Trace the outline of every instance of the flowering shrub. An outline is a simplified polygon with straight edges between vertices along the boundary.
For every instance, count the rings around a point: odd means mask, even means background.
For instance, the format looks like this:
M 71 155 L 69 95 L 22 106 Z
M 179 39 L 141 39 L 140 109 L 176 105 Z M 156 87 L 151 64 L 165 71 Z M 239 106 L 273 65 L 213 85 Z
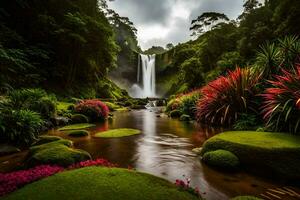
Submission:
M 201 198 L 200 192 L 198 188 L 196 187 L 194 188 L 190 186 L 190 180 L 189 178 L 185 178 L 185 180 L 177 179 L 175 183 L 175 185 L 181 189 L 186 191 L 200 198 Z
M 33 182 L 42 178 L 47 177 L 62 171 L 65 170 L 61 167 L 57 166 L 42 165 L 31 169 L 18 171 L 4 174 L 0 173 L 0 196 L 2 196 L 11 192 L 29 183 Z
M 177 110 L 184 114 L 189 115 L 193 118 L 196 110 L 196 105 L 198 101 L 201 96 L 200 90 L 194 90 L 194 91 L 187 93 L 178 95 L 176 98 L 169 101 L 166 108 L 166 112 L 169 113 L 172 111 Z
M 104 159 L 99 159 L 101 158 L 94 160 L 89 160 L 77 163 L 70 166 L 65 169 L 65 168 L 58 166 L 43 165 L 35 167 L 30 169 L 12 172 L 10 173 L 0 173 L 0 197 L 12 192 L 25 185 L 41 179 L 55 174 L 61 172 L 65 170 L 71 170 L 85 167 L 94 166 L 113 167 L 117 166 Z
M 197 107 L 197 111 L 196 115 L 198 121 L 204 121 L 207 123 L 211 124 L 232 125 L 238 118 L 241 113 L 256 112 L 256 103 L 254 102 L 254 98 L 258 92 L 256 87 L 259 82 L 260 77 L 257 73 L 253 73 L 250 69 L 247 68 L 245 69 L 238 68 L 234 71 L 230 71 L 227 76 L 222 76 L 215 80 L 211 82 L 200 90 L 203 96 L 198 102 Z
M 275 80 L 268 82 L 272 84 L 272 88 L 268 88 L 262 95 L 264 99 L 264 103 L 262 109 L 263 117 L 267 122 L 267 126 L 271 129 L 275 131 L 288 131 L 292 133 L 299 133 L 300 127 L 300 69 L 300 65 L 296 65 L 296 72 L 291 72 L 284 70 L 282 70 L 283 75 L 274 75 Z
M 89 160 L 80 162 L 72 165 L 67 168 L 70 169 L 74 169 L 93 166 L 111 167 L 116 167 L 116 164 L 113 164 L 108 161 L 104 159 L 98 158 L 100 159 L 93 160 Z
M 78 113 L 82 114 L 88 117 L 92 121 L 99 121 L 103 120 L 107 118 L 109 113 L 109 109 L 106 104 L 96 99 L 92 99 L 94 100 L 84 100 L 78 103 L 75 107 L 75 112 Z

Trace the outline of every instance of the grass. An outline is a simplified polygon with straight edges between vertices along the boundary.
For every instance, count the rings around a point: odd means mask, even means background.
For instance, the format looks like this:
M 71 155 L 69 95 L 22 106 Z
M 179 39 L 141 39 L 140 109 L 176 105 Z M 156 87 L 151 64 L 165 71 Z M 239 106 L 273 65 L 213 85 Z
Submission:
M 66 132 L 67 135 L 71 137 L 84 137 L 89 135 L 89 131 L 83 130 L 72 130 L 74 131 L 70 131 Z
M 61 140 L 56 141 L 36 146 L 30 148 L 29 152 L 29 156 L 27 159 L 26 164 L 29 166 L 34 166 L 44 164 L 51 164 L 63 166 L 68 166 L 75 163 L 86 160 L 91 159 L 91 156 L 86 152 L 82 150 L 76 149 L 71 148 L 72 142 L 68 140 L 61 139 Z
M 130 136 L 140 134 L 141 132 L 140 130 L 134 129 L 123 128 L 121 129 L 115 129 L 107 131 L 101 132 L 95 134 L 95 137 L 108 138 L 114 138 Z
M 73 103 L 61 102 L 57 102 L 57 110 L 60 111 L 67 111 L 69 107 L 70 106 L 75 105 Z
M 65 126 L 61 128 L 58 129 L 58 131 L 62 131 L 73 130 L 84 129 L 96 126 L 95 124 L 81 123 L 83 124 L 76 124 Z
M 126 199 L 131 200 L 170 200 L 168 199 L 177 200 L 193 200 L 198 198 L 187 192 L 180 190 L 174 185 L 163 179 L 151 175 L 125 169 L 94 167 L 88 167 L 80 169 L 59 173 L 47 178 L 33 183 L 3 198 L 3 200 L 16 200 L 14 199 L 23 200 L 31 199 L 40 200 L 84 200 L 88 199 L 99 200 L 122 200 Z
M 204 162 L 211 166 L 212 166 L 226 170 L 233 170 L 238 169 L 240 164 L 239 161 L 238 157 L 236 156 L 232 153 L 228 151 L 219 149 L 221 150 L 212 151 L 205 153 L 202 159 L 203 159 Z
M 118 109 L 122 108 L 122 107 L 114 103 L 110 102 L 104 102 L 108 107 L 110 111 L 116 111 Z
M 300 137 L 281 133 L 258 132 L 252 131 L 234 131 L 230 132 L 226 132 L 215 136 L 208 140 L 204 145 L 201 154 L 203 155 L 208 152 L 223 149 L 231 152 L 237 156 L 244 167 L 255 169 L 256 172 L 260 172 L 263 174 L 275 176 L 285 179 L 295 180 L 300 178 Z

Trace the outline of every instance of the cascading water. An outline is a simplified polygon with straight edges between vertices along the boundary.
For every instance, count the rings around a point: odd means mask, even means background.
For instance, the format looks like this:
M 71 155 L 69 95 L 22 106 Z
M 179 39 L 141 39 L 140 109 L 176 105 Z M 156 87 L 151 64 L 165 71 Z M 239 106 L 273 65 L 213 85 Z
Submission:
M 146 55 L 140 54 L 139 57 L 138 61 L 137 80 L 137 84 L 134 84 L 131 89 L 131 96 L 138 98 L 156 97 L 156 93 L 155 90 L 156 86 L 155 69 L 155 55 Z M 139 82 L 143 81 L 142 82 L 142 83 Z

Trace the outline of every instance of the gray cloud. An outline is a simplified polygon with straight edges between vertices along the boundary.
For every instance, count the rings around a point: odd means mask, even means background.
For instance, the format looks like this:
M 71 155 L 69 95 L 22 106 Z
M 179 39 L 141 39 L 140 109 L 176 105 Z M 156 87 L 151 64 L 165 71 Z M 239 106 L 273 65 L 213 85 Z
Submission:
M 203 12 L 214 11 L 224 13 L 230 18 L 233 19 L 237 18 L 240 13 L 241 15 L 243 2 L 242 0 L 116 0 L 108 3 L 109 7 L 113 9 L 121 15 L 128 17 L 135 25 L 138 30 L 138 39 L 140 44 L 143 49 L 146 49 L 154 45 L 164 46 L 168 43 L 176 44 L 180 42 L 184 42 L 190 39 L 190 34 L 189 29 L 191 20 L 202 14 Z

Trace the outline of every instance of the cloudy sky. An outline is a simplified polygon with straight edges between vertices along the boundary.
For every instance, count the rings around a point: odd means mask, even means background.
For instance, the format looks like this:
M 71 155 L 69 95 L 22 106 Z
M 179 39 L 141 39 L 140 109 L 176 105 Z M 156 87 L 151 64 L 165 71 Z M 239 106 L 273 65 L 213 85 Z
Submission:
M 190 33 L 189 29 L 191 20 L 202 14 L 203 12 L 212 11 L 224 13 L 231 19 L 235 19 L 242 11 L 243 0 L 115 0 L 108 3 L 109 7 L 114 10 L 122 16 L 128 17 L 135 25 L 138 30 L 138 39 L 140 45 L 144 50 L 152 46 L 164 46 L 168 43 L 176 44 L 180 42 L 184 42 L 190 40 Z

